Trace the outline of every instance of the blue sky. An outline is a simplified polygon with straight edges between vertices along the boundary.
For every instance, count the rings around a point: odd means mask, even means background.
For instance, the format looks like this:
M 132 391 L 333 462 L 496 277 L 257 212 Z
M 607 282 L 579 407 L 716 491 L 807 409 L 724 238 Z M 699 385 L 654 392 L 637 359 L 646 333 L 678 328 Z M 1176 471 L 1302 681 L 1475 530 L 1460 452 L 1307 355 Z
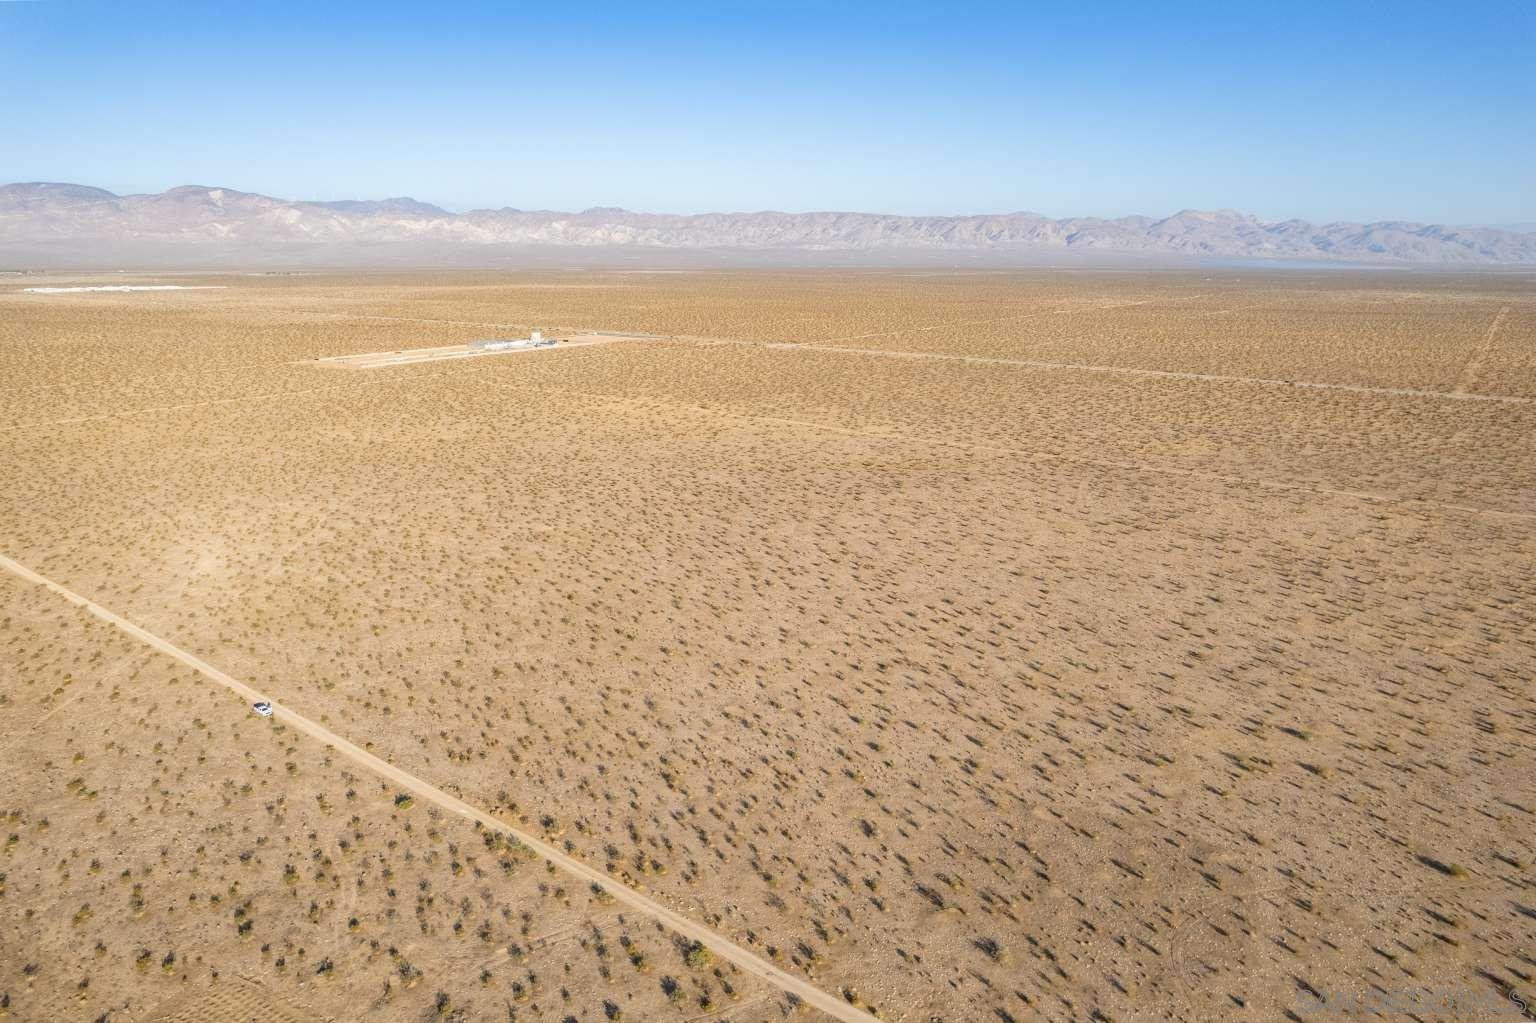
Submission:
M 39 2 L 0 2 L 0 181 L 64 179 L 130 193 L 195 182 L 313 200 L 408 195 L 459 210 L 481 206 L 564 209 L 611 205 L 653 211 L 846 209 L 921 214 L 1032 210 L 1052 215 L 1168 214 L 1184 207 L 1240 209 L 1273 219 L 1413 219 L 1460 223 L 1536 222 L 1536 3 L 1507 3 L 917 4 L 483 5 L 280 3 L 215 6 Z

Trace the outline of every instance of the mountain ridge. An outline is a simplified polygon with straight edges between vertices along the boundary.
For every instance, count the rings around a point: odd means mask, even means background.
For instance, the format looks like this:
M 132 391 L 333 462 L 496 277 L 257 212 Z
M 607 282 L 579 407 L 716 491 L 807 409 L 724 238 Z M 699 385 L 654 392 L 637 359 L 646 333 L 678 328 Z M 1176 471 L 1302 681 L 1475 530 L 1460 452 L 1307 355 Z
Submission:
M 720 250 L 815 253 L 996 254 L 1073 251 L 1104 256 L 1292 260 L 1390 264 L 1487 265 L 1536 264 L 1536 233 L 1402 221 L 1314 224 L 1297 219 L 1270 222 L 1236 210 L 1182 210 L 1163 218 L 1147 216 L 1051 218 L 1027 212 L 946 216 L 912 216 L 844 211 L 783 212 L 771 211 L 687 214 L 639 213 L 614 207 L 593 207 L 576 213 L 483 208 L 456 213 L 405 196 L 376 200 L 303 201 L 203 185 L 182 185 L 162 192 L 121 195 L 90 186 L 58 182 L 0 184 L 0 245 L 9 253 L 58 253 L 107 246 L 118 252 L 140 244 L 195 257 L 200 251 L 238 253 L 244 247 L 270 255 L 288 250 L 311 258 L 372 247 L 411 248 L 469 256 L 482 249 L 561 247 L 591 250 L 619 247 L 661 251 Z

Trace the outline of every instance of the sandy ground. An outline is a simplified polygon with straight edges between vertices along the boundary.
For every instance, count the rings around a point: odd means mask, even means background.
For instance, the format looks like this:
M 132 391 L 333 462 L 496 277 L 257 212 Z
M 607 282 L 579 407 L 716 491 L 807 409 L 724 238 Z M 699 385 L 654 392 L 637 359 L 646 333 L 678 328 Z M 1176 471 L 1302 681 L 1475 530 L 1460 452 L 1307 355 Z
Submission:
M 420 797 L 481 826 L 488 833 L 505 835 L 552 865 L 594 886 L 678 934 L 717 953 L 741 969 L 832 1018 L 858 1021 L 866 1014 L 797 977 L 791 976 L 715 932 L 671 910 L 633 888 L 561 852 L 556 846 L 510 825 L 365 751 L 327 728 L 283 706 L 190 653 L 45 578 L 13 560 L 0 556 L 0 568 L 85 610 L 152 649 L 190 667 L 205 679 L 234 693 L 254 708 L 258 706 L 277 720 L 329 748 L 395 786 L 399 791 Z
M 0 992 L 15 1019 L 238 1018 L 257 1009 L 298 1019 L 384 1018 L 777 1019 L 804 1013 L 752 960 L 882 1019 L 1316 1019 L 1363 1001 L 1418 1008 L 1454 995 L 1479 1018 L 1516 1017 L 1533 983 L 1536 678 L 1536 291 L 1520 275 L 1255 273 L 1236 274 L 422 274 L 186 279 L 212 291 L 0 295 L 0 553 L 144 630 L 161 648 L 17 577 L 0 586 L 0 750 L 15 787 L 0 803 Z M 664 336 L 638 342 L 336 373 L 314 359 L 433 346 L 551 325 Z M 263 723 L 198 664 L 276 700 L 284 718 Z

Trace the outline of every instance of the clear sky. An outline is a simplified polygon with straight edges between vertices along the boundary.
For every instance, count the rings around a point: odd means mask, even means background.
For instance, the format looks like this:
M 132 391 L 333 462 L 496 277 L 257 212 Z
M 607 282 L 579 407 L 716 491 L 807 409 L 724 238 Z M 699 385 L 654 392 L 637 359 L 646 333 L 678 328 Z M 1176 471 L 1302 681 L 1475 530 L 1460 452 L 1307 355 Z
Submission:
M 146 5 L 0 1 L 0 181 L 58 180 L 135 193 L 195 182 L 308 200 L 409 195 L 457 210 L 485 205 L 569 210 L 608 205 L 648 211 L 849 210 L 926 214 L 1017 211 L 1108 216 L 1230 206 L 1271 219 L 1410 219 L 1462 223 L 1536 222 L 1536 3 L 1299 2 L 980 4 L 835 3 L 573 4 L 352 4 L 340 2 Z

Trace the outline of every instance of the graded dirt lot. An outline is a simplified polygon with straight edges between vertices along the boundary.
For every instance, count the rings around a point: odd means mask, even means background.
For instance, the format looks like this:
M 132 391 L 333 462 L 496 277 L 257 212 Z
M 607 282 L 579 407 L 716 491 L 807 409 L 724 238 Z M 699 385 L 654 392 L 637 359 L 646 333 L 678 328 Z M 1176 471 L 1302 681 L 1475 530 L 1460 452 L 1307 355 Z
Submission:
M 30 293 L 0 285 L 0 555 L 132 624 L 123 628 L 18 573 L 0 571 L 0 1009 L 16 1019 L 816 1019 L 805 990 L 828 995 L 845 1018 L 970 1020 L 1330 1019 L 1318 1000 L 1424 1004 L 1448 993 L 1495 1019 L 1536 993 L 1536 275 L 1241 271 L 586 273 L 26 277 L 26 287 L 183 284 L 188 291 Z M 617 331 L 624 341 L 341 371 L 315 359 L 442 347 L 537 328 L 554 337 Z M 265 721 L 212 673 L 279 703 Z
M 613 334 L 577 333 L 570 336 L 550 339 L 539 346 L 494 348 L 472 345 L 456 345 L 398 351 L 343 355 L 316 360 L 318 364 L 341 368 L 364 369 L 388 368 L 425 362 L 452 361 L 461 359 L 536 353 L 588 345 L 640 341 L 651 338 Z

